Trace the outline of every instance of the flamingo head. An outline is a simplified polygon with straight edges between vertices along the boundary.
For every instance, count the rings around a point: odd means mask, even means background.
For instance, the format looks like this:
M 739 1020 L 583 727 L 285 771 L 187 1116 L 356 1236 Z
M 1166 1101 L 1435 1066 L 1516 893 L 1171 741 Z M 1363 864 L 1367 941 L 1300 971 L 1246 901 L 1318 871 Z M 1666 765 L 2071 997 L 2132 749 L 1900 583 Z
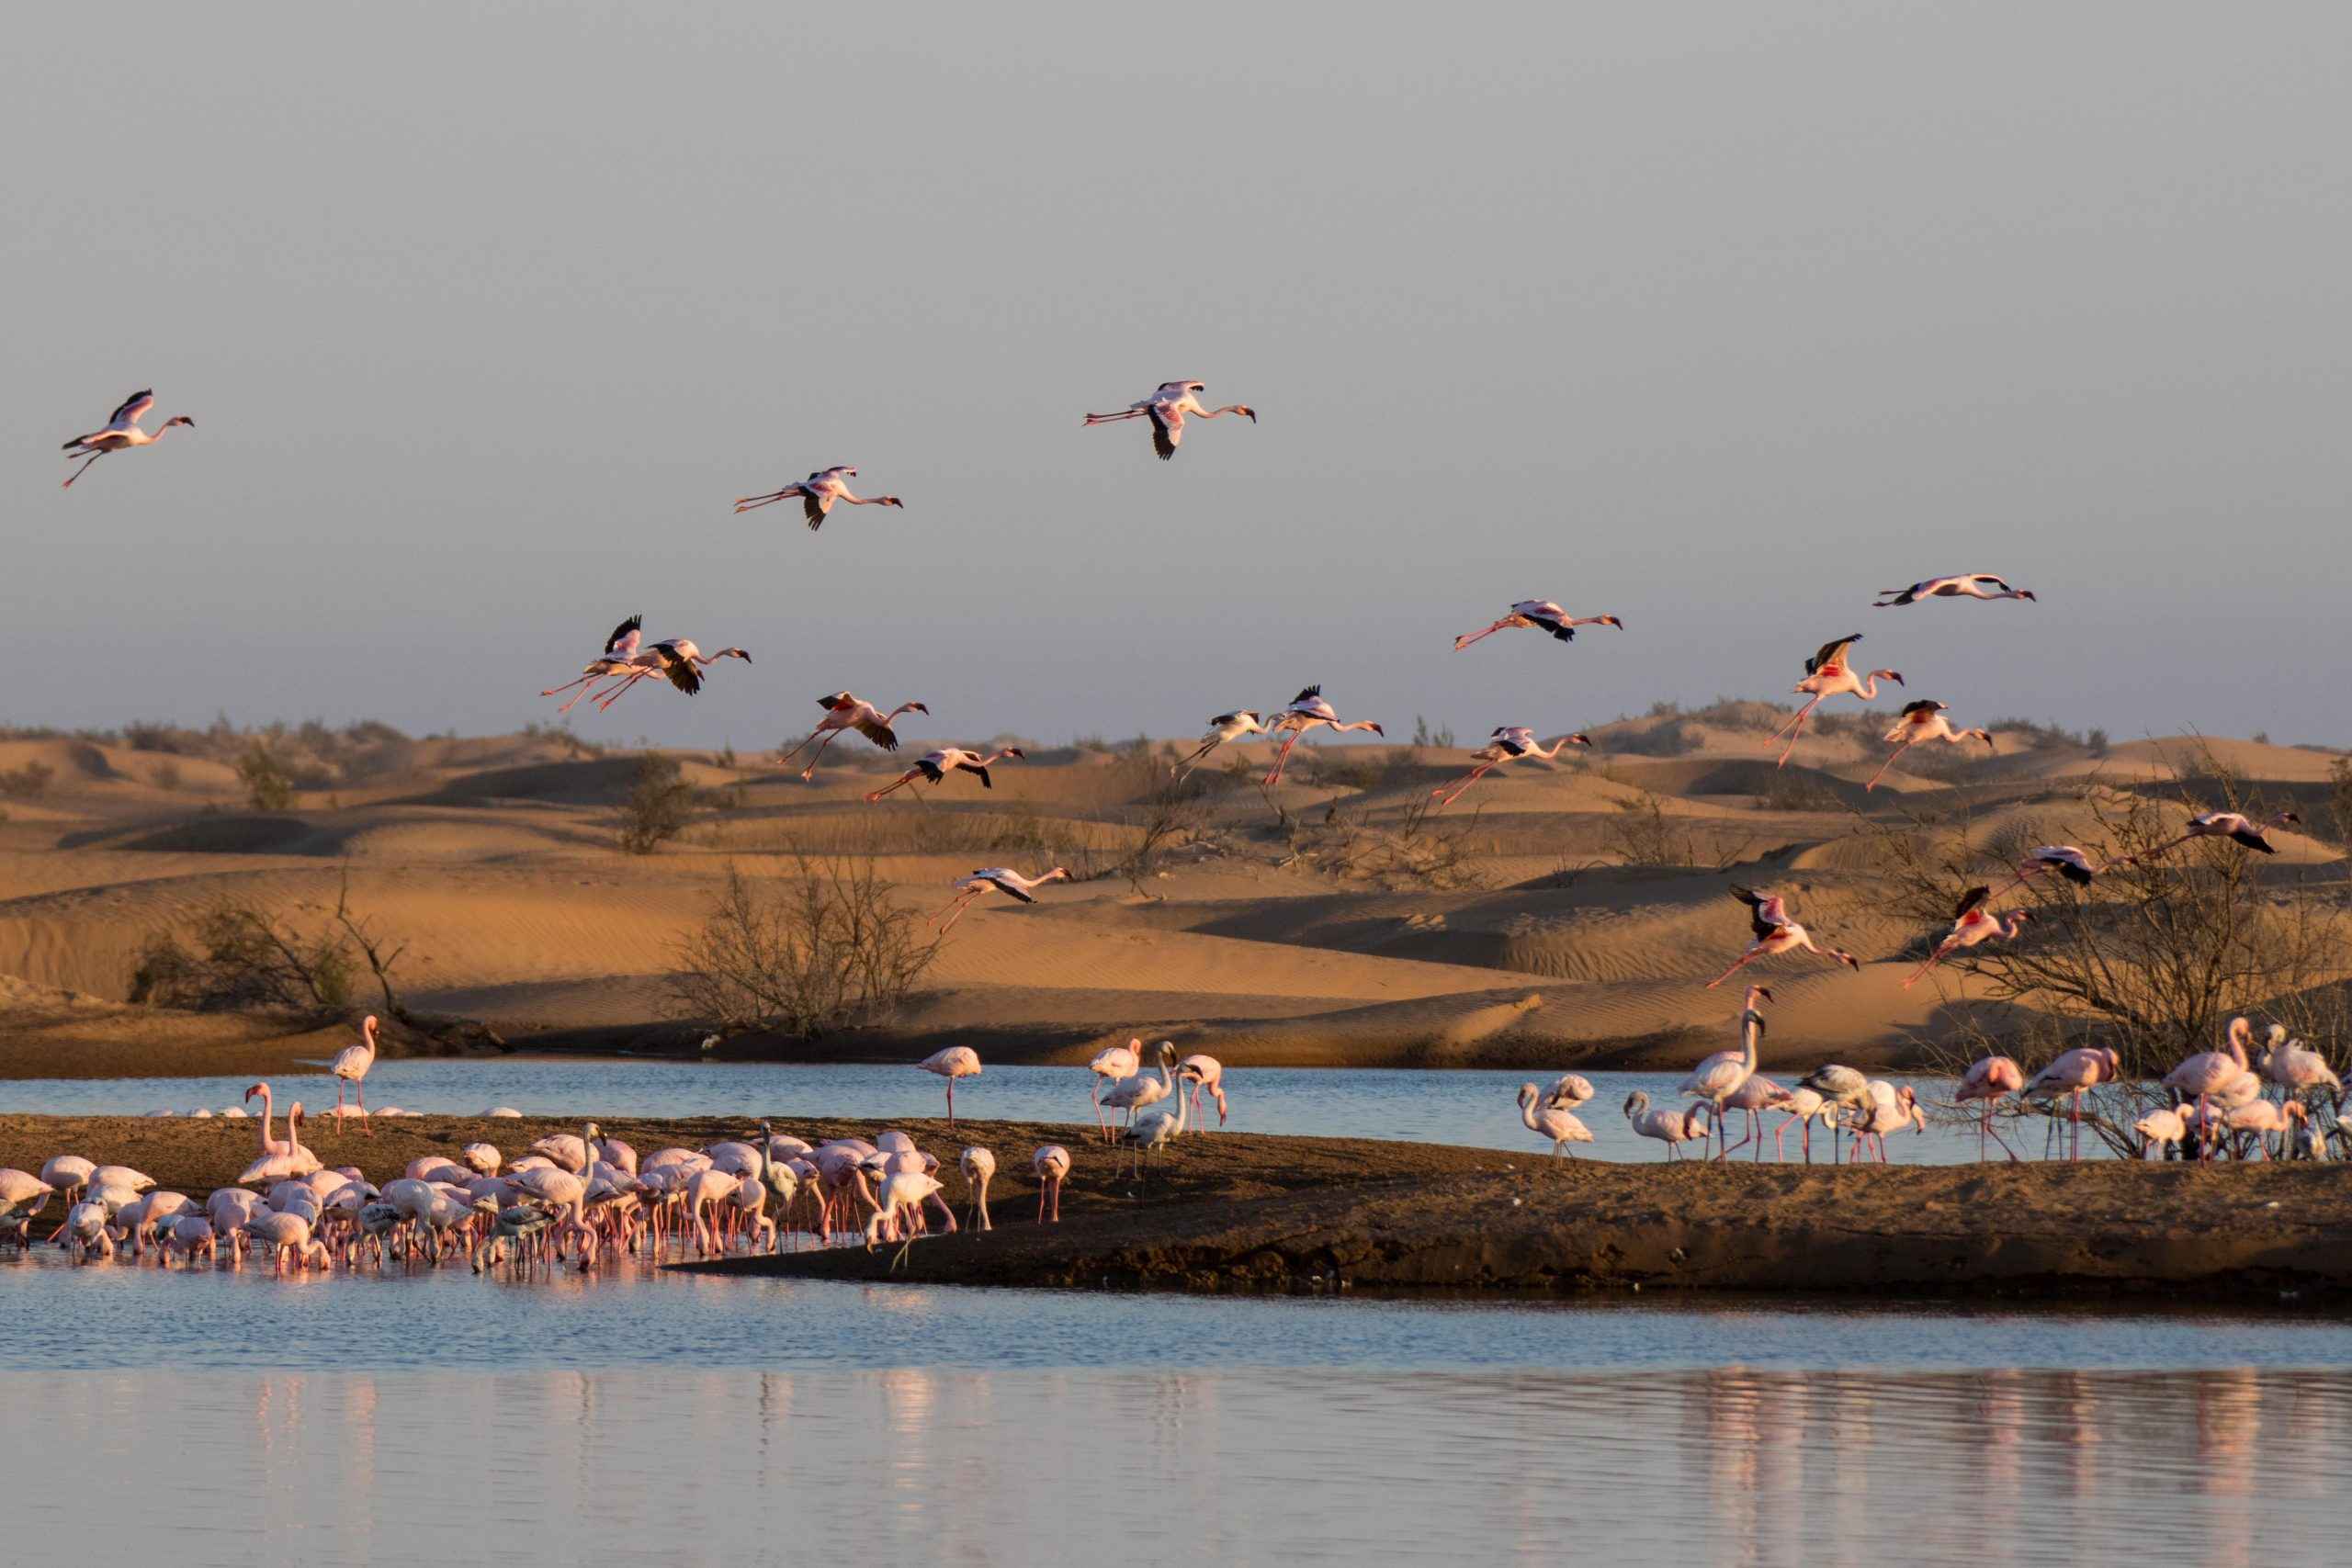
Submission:
M 1379 723 L 1367 723 L 1364 727 L 1372 733 L 1381 736 L 1385 739 L 1385 730 Z
M 1018 759 L 1025 759 L 1025 751 L 1020 747 L 1009 746 L 1003 749 L 1002 755 L 1008 758 Z
M 1253 408 L 1246 405 L 1235 405 L 1235 411 L 1243 414 L 1250 420 L 1253 424 L 1257 423 L 1258 417 Z
M 2031 590 L 2018 590 L 2017 596 L 2020 599 L 2030 602 L 2038 602 L 2038 595 Z
M 371 1014 L 365 1017 L 362 1023 L 362 1032 L 372 1040 L 378 1032 L 379 1025 L 379 1021 L 377 1016 Z
M 1039 879 L 1040 883 L 1059 879 L 1066 880 L 1074 880 L 1066 867 L 1057 866 L 1051 869 Z
M 1536 1086 L 1532 1082 L 1521 1084 L 1517 1096 L 1518 1102 L 1523 1106 L 1534 1098 L 1538 1092 Z
M 2285 824 L 2300 824 L 2302 819 L 2298 813 L 2290 810 L 2279 812 L 2274 819 L 2277 823 Z
M 1620 618 L 1613 615 L 1604 615 L 1597 618 L 1596 624 L 1607 626 L 1616 629 L 1623 629 L 1623 624 Z
M 1596 744 L 1590 737 L 1583 732 L 1574 732 L 1565 738 L 1566 743 L 1590 749 Z
M 1646 1092 L 1637 1089 L 1629 1094 L 1623 1107 L 1623 1113 L 1630 1119 L 1639 1116 L 1648 1109 L 1650 1100 Z
M 174 416 L 166 421 L 162 429 L 167 429 L 176 426 L 195 427 L 195 423 L 190 416 Z
M 1906 684 L 1901 672 L 1892 670 L 1883 669 L 1871 671 L 1873 678 L 1890 680 L 1899 685 Z
M 1752 1008 L 1758 999 L 1769 1002 L 1776 999 L 1769 987 L 1761 985 L 1754 985 L 1748 987 L 1748 1005 Z
M 917 701 L 911 701 L 905 705 L 907 709 L 929 715 L 931 711 L 926 704 Z
M 266 1085 L 261 1082 L 256 1082 L 248 1088 L 243 1093 L 243 1100 L 249 1100 L 255 1096 L 265 1092 Z

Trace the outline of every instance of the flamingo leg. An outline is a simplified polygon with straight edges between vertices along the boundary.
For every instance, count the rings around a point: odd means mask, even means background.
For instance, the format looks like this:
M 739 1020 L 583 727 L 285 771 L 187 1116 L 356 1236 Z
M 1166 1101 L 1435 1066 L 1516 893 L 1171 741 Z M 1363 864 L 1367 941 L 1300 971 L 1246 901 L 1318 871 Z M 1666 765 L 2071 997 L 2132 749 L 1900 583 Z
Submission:
M 1508 618 L 1497 622 L 1483 630 L 1457 637 L 1454 642 L 1454 650 L 1459 651 L 1482 639 L 1511 626 L 1512 622 Z
M 1752 948 L 1721 975 L 1708 984 L 1705 988 L 1711 989 L 1715 988 L 1747 964 L 1762 955 L 1760 945 Z
M 1448 794 L 1442 786 L 1431 792 L 1432 795 L 1444 795 L 1438 803 L 1441 808 L 1450 804 L 1497 764 L 1486 763 L 1476 768 L 1464 778 Z
M 107 454 L 102 451 L 91 455 L 63 483 L 60 488 L 70 488 L 99 457 Z
M 869 803 L 876 802 L 899 789 L 906 786 L 920 775 L 920 770 L 910 770 L 892 784 L 879 790 L 868 793 L 864 798 Z
M 1786 762 L 1800 737 L 1804 724 L 1822 699 L 1816 696 L 1801 709 L 1787 728 L 1788 742 L 1776 765 L 1784 767 Z M 1774 738 L 1781 732 L 1776 731 Z
M 364 1079 L 353 1083 L 353 1089 L 357 1100 L 358 1110 L 363 1122 L 363 1134 L 372 1138 L 372 1126 L 365 1105 L 364 1095 Z
M 1873 788 L 1907 747 L 1908 742 L 1896 745 L 1883 763 L 1866 784 L 1866 792 Z
M 1291 732 L 1279 751 L 1272 766 L 1263 782 L 1269 785 L 1279 784 L 1289 756 L 1305 732 L 1302 728 Z
M 570 689 L 573 686 L 586 684 L 599 678 L 594 675 L 583 675 L 556 687 L 544 690 L 539 694 L 542 697 L 552 695 Z
M 600 711 L 607 710 L 615 702 L 639 681 L 644 679 L 651 671 L 632 671 L 619 680 L 607 693 L 597 699 L 596 705 Z
M 1214 739 L 1204 743 L 1193 752 L 1178 762 L 1172 771 L 1175 777 L 1181 779 L 1221 743 Z
M 811 732 L 794 747 L 779 752 L 776 759 L 777 765 L 781 767 L 788 764 L 790 760 L 828 731 L 821 727 Z
M 1121 412 L 1102 414 L 1090 413 L 1085 416 L 1082 427 L 1144 417 L 1148 411 L 1142 410 L 1131 410 Z
M 836 729 L 827 733 L 801 774 L 804 782 L 811 780 L 816 768 L 825 750 L 845 731 Z

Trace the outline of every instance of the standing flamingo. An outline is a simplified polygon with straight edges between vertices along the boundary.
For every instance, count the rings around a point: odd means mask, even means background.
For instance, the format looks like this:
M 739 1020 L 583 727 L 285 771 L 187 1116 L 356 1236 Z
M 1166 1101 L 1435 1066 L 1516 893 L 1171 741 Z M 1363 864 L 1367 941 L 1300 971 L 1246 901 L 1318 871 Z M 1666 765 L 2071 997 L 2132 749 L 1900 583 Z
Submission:
M 1578 617 L 1570 615 L 1559 604 L 1548 601 L 1514 602 L 1509 614 L 1482 630 L 1456 637 L 1453 646 L 1457 652 L 1503 629 L 1522 628 L 1540 629 L 1560 641 L 1573 641 L 1577 626 L 1601 625 L 1623 630 L 1623 623 L 1614 614 Z
M 364 1098 L 364 1079 L 376 1061 L 379 1021 L 375 1015 L 368 1015 L 362 1022 L 362 1041 L 339 1051 L 330 1065 L 330 1073 L 338 1079 L 338 1101 L 335 1109 L 336 1131 L 340 1133 L 345 1113 L 345 1094 L 346 1084 L 357 1096 L 357 1109 L 363 1122 L 363 1132 L 372 1136 Z
M 2301 1099 L 2324 1087 L 2337 1100 L 2342 1100 L 2344 1084 L 2324 1056 L 2290 1037 L 2285 1026 L 2274 1023 L 2268 1028 L 2268 1049 L 2264 1055 L 2263 1073 L 2273 1082 L 2278 1084 L 2289 1099 Z
M 1270 733 L 1259 710 L 1238 710 L 1216 716 L 1209 721 L 1209 728 L 1197 749 L 1174 765 L 1173 775 L 1179 781 L 1217 747 L 1252 734 Z
M 1871 607 L 1894 607 L 1908 605 L 1926 598 L 1965 596 L 1985 601 L 2011 599 L 2031 602 L 2038 598 L 2032 591 L 2015 589 L 1998 576 L 1980 573 L 1935 578 L 1920 581 L 1903 589 L 1881 590 L 1879 601 Z
M 1878 680 L 1886 679 L 1904 685 L 1903 675 L 1893 670 L 1871 671 L 1867 684 L 1854 674 L 1848 661 L 1848 649 L 1862 637 L 1858 632 L 1825 644 L 1805 663 L 1806 675 L 1792 690 L 1795 694 L 1809 694 L 1810 700 L 1784 725 L 1773 732 L 1772 739 L 1786 732 L 1789 741 L 1777 764 L 1784 767 L 1808 718 L 1826 698 L 1838 694 L 1852 694 L 1865 702 L 1876 701 Z
M 946 1078 L 946 1100 L 948 1119 L 952 1128 L 956 1123 L 953 1098 L 955 1082 L 960 1077 L 981 1075 L 983 1066 L 977 1051 L 970 1047 L 958 1045 L 944 1049 L 927 1057 L 917 1065 L 922 1069 Z
M 1177 1071 L 1179 1081 L 1187 1086 L 1193 1100 L 1194 1118 L 1199 1118 L 1203 1113 L 1201 1100 L 1204 1093 L 1213 1100 L 1216 1107 L 1218 1125 L 1222 1127 L 1227 1119 L 1227 1102 L 1222 1085 L 1222 1064 L 1217 1058 L 1203 1054 L 1185 1055 L 1179 1063 Z
M 1319 684 L 1305 688 L 1269 727 L 1269 732 L 1289 732 L 1263 782 L 1268 785 L 1279 785 L 1289 754 L 1306 732 L 1318 727 L 1329 727 L 1334 734 L 1363 730 L 1385 737 L 1382 725 L 1372 721 L 1340 722 L 1330 704 L 1322 695 Z
M 877 802 L 888 795 L 921 779 L 934 786 L 942 782 L 950 769 L 977 774 L 984 788 L 993 789 L 988 767 L 1000 760 L 1022 760 L 1026 754 L 1019 747 L 1006 747 L 984 755 L 973 750 L 957 748 L 942 749 L 924 755 L 890 784 L 865 795 L 867 803 Z
M 1229 412 L 1244 415 L 1254 424 L 1258 419 L 1253 408 L 1237 403 L 1210 411 L 1200 402 L 1197 395 L 1205 389 L 1205 383 L 1194 379 L 1164 382 L 1148 397 L 1118 412 L 1085 415 L 1082 428 L 1142 417 L 1151 423 L 1155 452 L 1163 462 L 1172 458 L 1182 442 L 1187 415 L 1207 421 Z
M 1886 760 L 1866 784 L 1866 792 L 1871 790 L 1897 759 L 1912 746 L 1930 739 L 1960 744 L 1971 739 L 1982 739 L 1990 750 L 1996 746 L 1990 731 L 1981 728 L 1956 730 L 1943 716 L 1949 705 L 1928 698 L 1905 704 L 1896 722 L 1882 738 L 1894 747 Z
M 633 615 L 618 625 L 605 642 L 603 653 L 587 663 L 580 676 L 555 688 L 544 689 L 540 696 L 553 695 L 576 685 L 584 688 L 556 711 L 565 713 L 591 693 L 586 689 L 604 678 L 628 675 L 634 669 L 641 640 L 642 615 Z
M 287 1152 L 288 1146 L 285 1141 L 276 1138 L 270 1131 L 273 1113 L 273 1097 L 271 1086 L 265 1080 L 252 1085 L 244 1093 L 243 1099 L 249 1100 L 257 1095 L 264 1100 L 264 1111 L 260 1132 L 259 1154 L 265 1156 Z
M 2084 1095 L 2100 1083 L 2116 1081 L 2120 1075 L 2120 1056 L 2112 1049 L 2081 1046 L 2061 1054 L 2026 1083 L 2019 1092 L 2027 1098 L 2042 1094 L 2069 1093 L 2072 1099 L 2073 1145 L 2070 1159 L 2079 1160 L 2080 1152 L 2081 1101 Z
M 2196 1053 L 2185 1058 L 2162 1081 L 2163 1086 L 2196 1099 L 2199 1118 L 2204 1118 L 2210 1100 L 2233 1089 L 2240 1080 L 2253 1076 L 2247 1048 L 2251 1039 L 2251 1023 L 2240 1016 L 2231 1021 L 2225 1034 L 2226 1050 Z M 2211 1158 L 2211 1139 L 2200 1139 L 2199 1158 Z
M 1872 1099 L 1870 1078 L 1855 1068 L 1832 1063 L 1816 1069 L 1799 1081 L 1798 1089 L 1817 1094 L 1826 1113 L 1825 1123 L 1834 1127 L 1836 1112 L 1840 1110 L 1858 1111 L 1867 1109 Z M 1832 1143 L 1834 1161 L 1843 1163 L 1835 1138 Z
M 810 532 L 819 531 L 836 502 L 858 506 L 877 505 L 903 508 L 903 502 L 896 496 L 860 498 L 851 492 L 845 480 L 857 476 L 859 469 L 851 466 L 836 466 L 810 473 L 806 479 L 786 485 L 773 493 L 738 499 L 734 510 L 739 513 L 796 497 L 803 500 L 805 519 Z
M 1125 1045 L 1106 1047 L 1090 1061 L 1089 1068 L 1093 1077 L 1091 1097 L 1098 1114 L 1098 1126 L 1106 1140 L 1113 1134 L 1104 1115 L 1101 1096 L 1107 1082 L 1114 1084 L 1136 1075 L 1141 1071 L 1141 1041 L 1132 1037 Z
M 1702 1120 L 1698 1107 L 1652 1109 L 1647 1092 L 1636 1089 L 1630 1094 L 1622 1110 L 1636 1134 L 1666 1143 L 1668 1161 L 1678 1158 L 1679 1143 L 1690 1141 L 1703 1141 L 1708 1135 L 1706 1129 L 1699 1123 Z
M 825 749 L 846 729 L 854 728 L 883 751 L 895 752 L 900 744 L 890 722 L 908 711 L 930 714 L 927 705 L 919 701 L 908 701 L 886 714 L 845 690 L 817 699 L 827 716 L 808 737 L 777 758 L 777 766 L 785 766 L 813 741 L 819 745 L 800 775 L 804 782 L 810 780 Z
M 1031 890 L 1054 881 L 1070 879 L 1067 868 L 1057 866 L 1032 879 L 1010 868 L 979 868 L 954 884 L 960 890 L 956 897 L 932 919 L 933 924 L 939 923 L 942 933 L 952 927 L 974 900 L 992 891 L 1001 892 L 1023 903 L 1036 903 Z
M 1159 1077 L 1153 1078 L 1148 1071 L 1117 1080 L 1101 1092 L 1101 1105 L 1104 1108 L 1128 1111 L 1127 1128 L 1131 1129 L 1141 1112 L 1169 1098 L 1174 1091 L 1172 1070 L 1176 1055 L 1171 1043 L 1163 1040 L 1155 1048 Z
M 1704 987 L 1713 989 L 1747 964 L 1800 948 L 1860 971 L 1860 960 L 1840 949 L 1816 947 L 1808 930 L 1790 918 L 1781 896 L 1761 894 L 1734 884 L 1729 892 L 1737 900 L 1748 905 L 1754 942 L 1731 966 Z
M 1957 1104 L 1980 1100 L 1984 1104 L 1980 1119 L 1980 1163 L 1985 1156 L 1985 1141 L 1988 1136 L 2002 1146 L 2013 1164 L 2020 1158 L 1991 1125 L 1994 1108 L 2002 1098 L 2020 1092 L 2025 1081 L 2020 1066 L 2012 1058 L 2002 1055 L 1989 1055 L 1972 1064 L 1964 1074 L 1954 1098 Z
M 970 1146 L 963 1150 L 958 1159 L 958 1168 L 967 1183 L 973 1204 L 973 1224 L 980 1231 L 991 1231 L 992 1225 L 987 1205 L 988 1188 L 997 1169 L 997 1162 L 991 1150 L 982 1146 Z
M 108 424 L 102 430 L 76 437 L 62 445 L 67 458 L 87 456 L 85 459 L 63 483 L 62 488 L 70 488 L 99 457 L 111 453 L 153 444 L 175 426 L 195 427 L 193 420 L 187 416 L 174 416 L 152 434 L 141 428 L 139 423 L 156 402 L 153 389 L 142 389 L 124 400 L 110 416 Z
M 1537 1086 L 1532 1082 L 1521 1085 L 1517 1097 L 1523 1125 L 1542 1138 L 1551 1141 L 1553 1157 L 1559 1157 L 1567 1143 L 1593 1143 L 1593 1135 L 1588 1127 L 1567 1109 L 1541 1101 Z
M 2031 917 L 2029 911 L 2013 911 L 2005 922 L 1989 913 L 1990 887 L 1982 886 L 1968 890 L 1955 907 L 1951 930 L 1920 966 L 1902 983 L 1906 989 L 1953 952 L 1969 949 L 1996 936 L 2005 941 L 2015 941 Z
M 1522 727 L 1498 727 L 1489 744 L 1472 754 L 1478 765 L 1449 790 L 1443 784 L 1430 792 L 1440 809 L 1450 804 L 1487 773 L 1507 761 L 1526 758 L 1551 761 L 1570 744 L 1589 748 L 1595 743 L 1581 731 L 1555 737 L 1548 750 L 1537 742 L 1533 729 Z
M 1039 1223 L 1058 1223 L 1058 1201 L 1063 1185 L 1071 1168 L 1071 1156 L 1065 1146 L 1057 1145 L 1047 1145 L 1037 1147 L 1033 1156 L 1033 1170 L 1039 1181 Z M 1051 1200 L 1050 1215 L 1048 1212 L 1048 1196 Z
M 1763 986 L 1749 986 L 1739 1021 L 1742 1043 L 1740 1050 L 1717 1052 L 1704 1058 L 1680 1084 L 1677 1094 L 1698 1099 L 1709 1104 L 1711 1126 L 1716 1144 L 1723 1145 L 1722 1116 L 1724 1104 L 1756 1073 L 1758 1064 L 1758 1046 L 1766 1024 L 1758 1004 L 1773 1000 L 1771 992 Z M 1729 1149 L 1722 1147 L 1714 1157 L 1724 1158 Z

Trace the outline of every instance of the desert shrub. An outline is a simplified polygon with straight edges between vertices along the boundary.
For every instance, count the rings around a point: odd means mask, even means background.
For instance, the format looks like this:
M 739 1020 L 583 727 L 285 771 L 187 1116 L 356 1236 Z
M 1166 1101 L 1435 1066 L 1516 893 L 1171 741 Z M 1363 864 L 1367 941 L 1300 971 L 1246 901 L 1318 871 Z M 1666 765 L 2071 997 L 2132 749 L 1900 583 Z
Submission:
M 168 759 L 157 763 L 150 771 L 150 782 L 153 786 L 166 791 L 178 791 L 184 783 L 182 771 L 177 761 Z
M 703 927 L 676 948 L 678 967 L 666 983 L 675 1016 L 715 1023 L 724 1032 L 766 1027 L 805 1038 L 881 1021 L 910 994 L 936 956 L 940 939 L 923 932 L 917 914 L 898 905 L 871 856 L 815 857 L 795 853 L 792 871 L 773 882 L 755 882 L 732 865 Z
M 29 761 L 18 768 L 0 773 L 0 795 L 14 799 L 35 799 L 45 794 L 55 776 L 53 768 L 39 761 Z
M 1776 770 L 1752 799 L 1753 808 L 1763 811 L 1801 812 L 1836 811 L 1843 803 L 1815 779 L 1805 774 Z
M 2329 778 L 2329 810 L 2338 842 L 2352 844 L 2352 760 L 2339 758 L 2331 763 Z
M 619 847 L 628 853 L 645 856 L 683 830 L 690 819 L 693 790 L 683 779 L 683 771 L 676 759 L 650 751 L 639 761 L 630 793 L 622 803 L 616 834 Z
M 2104 728 L 2094 727 L 2086 731 L 2084 739 L 2085 747 L 2089 756 L 2095 759 L 2104 759 L 2110 754 L 2110 743 L 2109 734 Z
M 237 764 L 237 772 L 247 791 L 249 804 L 256 810 L 267 812 L 282 811 L 290 808 L 294 801 L 294 784 L 266 746 L 257 742 L 245 752 Z
M 152 934 L 140 953 L 130 986 L 130 1001 L 207 1011 L 255 1009 L 284 1009 L 330 1013 L 348 1005 L 357 965 L 345 941 L 327 927 L 307 933 L 254 905 L 226 899 L 199 915 L 191 931 L 192 948 L 169 931 Z
M 1703 736 L 1695 727 L 1679 718 L 1673 718 L 1644 729 L 1610 737 L 1610 749 L 1620 753 L 1639 756 L 1667 758 L 1683 756 L 1699 750 L 1703 743 Z
M 1411 744 L 1415 750 L 1443 749 L 1453 749 L 1456 743 L 1455 733 L 1449 726 L 1432 730 L 1424 717 L 1417 713 L 1415 723 L 1415 730 Z

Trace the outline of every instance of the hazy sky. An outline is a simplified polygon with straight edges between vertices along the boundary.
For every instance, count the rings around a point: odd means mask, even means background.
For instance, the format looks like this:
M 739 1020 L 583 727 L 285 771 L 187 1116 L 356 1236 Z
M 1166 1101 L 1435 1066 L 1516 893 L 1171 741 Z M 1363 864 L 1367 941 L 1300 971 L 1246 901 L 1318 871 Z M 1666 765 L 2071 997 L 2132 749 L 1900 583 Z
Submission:
M 2346 352 L 2352 299 L 2352 11 L 2342 6 L 1779 4 L 1419 7 L 1402 27 L 1321 7 L 981 7 L 193 6 L 26 8 L 0 71 L 8 372 L 0 385 L 8 544 L 0 583 L 17 667 L 0 722 L 112 726 L 132 718 L 382 718 L 413 731 L 516 728 L 629 611 L 655 634 L 752 647 L 695 701 L 652 688 L 571 720 L 588 737 L 755 745 L 808 727 L 823 691 L 931 702 L 934 734 L 1177 733 L 1319 680 L 1346 716 L 1563 728 L 1673 699 L 1784 692 L 1816 643 L 1851 630 L 1966 723 L 2013 713 L 2109 728 L 2349 740 Z M 60 491 L 59 444 L 148 384 L 199 423 Z M 1079 418 L 1188 376 L 1262 415 L 1197 427 L 1171 465 L 1132 425 L 1084 431 Z M 737 518 L 730 501 L 842 461 L 909 507 L 840 512 L 818 536 L 783 506 Z M 1525 596 L 1626 618 L 1565 649 L 1522 631 L 1453 655 L 1448 642 Z M 2005 573 L 2043 602 L 1868 610 L 1877 588 L 1965 570 Z

